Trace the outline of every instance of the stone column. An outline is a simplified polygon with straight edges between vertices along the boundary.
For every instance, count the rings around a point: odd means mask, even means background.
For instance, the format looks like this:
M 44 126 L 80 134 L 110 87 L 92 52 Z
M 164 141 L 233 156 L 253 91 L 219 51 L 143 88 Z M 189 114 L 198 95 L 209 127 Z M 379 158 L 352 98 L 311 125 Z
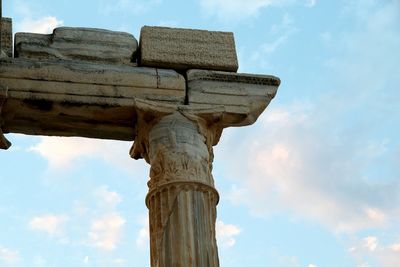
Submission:
M 140 127 L 139 131 L 144 129 L 146 136 L 139 132 L 131 155 L 136 158 L 142 156 L 151 164 L 149 187 L 149 192 L 146 198 L 146 203 L 149 209 L 150 227 L 151 267 L 217 267 L 219 264 L 215 234 L 216 208 L 219 199 L 219 195 L 214 186 L 214 181 L 211 173 L 213 156 L 212 145 L 214 133 L 211 127 L 207 128 L 207 123 L 199 117 L 182 113 L 175 111 L 160 118 L 154 119 L 144 127 Z M 145 119 L 138 122 L 143 125 Z

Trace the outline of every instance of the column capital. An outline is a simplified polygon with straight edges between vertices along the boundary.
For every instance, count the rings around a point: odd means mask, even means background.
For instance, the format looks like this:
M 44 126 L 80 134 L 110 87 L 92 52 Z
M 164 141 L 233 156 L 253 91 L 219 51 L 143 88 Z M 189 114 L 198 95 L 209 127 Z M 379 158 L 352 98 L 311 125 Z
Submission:
M 131 158 L 138 159 L 144 158 L 149 163 L 148 147 L 149 145 L 149 134 L 153 127 L 163 118 L 173 114 L 180 115 L 197 125 L 199 133 L 204 136 L 208 151 L 212 154 L 212 146 L 215 146 L 219 142 L 224 126 L 222 117 L 223 118 L 225 110 L 222 108 L 201 108 L 184 105 L 164 104 L 158 102 L 146 100 L 136 99 L 134 104 L 137 115 L 137 120 L 135 124 L 135 140 L 130 152 Z

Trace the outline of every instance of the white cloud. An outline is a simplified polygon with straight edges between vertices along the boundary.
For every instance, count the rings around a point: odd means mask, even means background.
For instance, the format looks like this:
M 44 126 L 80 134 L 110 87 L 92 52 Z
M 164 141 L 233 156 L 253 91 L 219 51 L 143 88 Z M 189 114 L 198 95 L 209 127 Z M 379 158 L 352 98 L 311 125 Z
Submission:
M 94 193 L 97 198 L 99 199 L 103 206 L 107 208 L 107 209 L 111 208 L 115 208 L 121 201 L 122 203 L 122 197 L 116 192 L 110 191 L 108 188 L 108 186 L 102 186 L 98 188 L 97 188 Z
M 15 22 L 16 32 L 31 32 L 36 33 L 47 34 L 52 32 L 54 28 L 59 27 L 63 25 L 63 21 L 55 16 L 47 15 L 42 15 L 42 9 L 40 5 L 35 5 L 34 1 L 18 0 L 11 1 L 13 5 L 14 12 L 24 19 Z
M 94 156 L 104 147 L 104 143 L 100 140 L 94 139 L 76 138 L 74 137 L 70 138 L 50 137 L 41 137 L 41 142 L 30 148 L 30 150 L 38 153 L 49 161 L 50 168 L 57 169 L 70 168 L 73 163 L 79 162 L 79 160 L 86 157 Z
M 229 197 L 235 203 L 247 203 L 254 215 L 262 216 L 288 209 L 299 216 L 316 220 L 328 226 L 337 231 L 353 231 L 370 227 L 383 227 L 387 221 L 388 216 L 384 210 L 366 198 L 374 189 L 362 181 L 362 177 L 351 177 L 358 174 L 351 169 L 351 156 L 346 144 L 332 146 L 333 141 L 317 135 L 312 129 L 313 119 L 310 114 L 316 114 L 314 110 L 308 111 L 300 110 L 296 107 L 287 107 L 283 110 L 270 110 L 259 122 L 257 133 L 245 138 L 242 132 L 237 131 L 243 145 L 231 146 L 228 140 L 226 155 L 216 155 L 216 160 L 222 157 L 232 170 L 232 175 L 239 178 Z M 233 157 L 228 156 L 240 152 L 251 156 L 247 162 L 226 162 Z M 246 180 L 240 182 L 239 176 L 247 176 Z M 348 157 L 335 157 L 347 153 Z M 391 190 L 388 194 L 394 195 L 396 190 Z M 233 148 L 236 152 L 228 151 Z
M 309 7 L 313 7 L 317 4 L 317 0 L 198 0 L 201 7 L 208 15 L 215 16 L 224 21 L 239 21 L 248 18 L 254 17 L 258 15 L 263 9 L 273 6 L 286 6 L 295 4 L 300 2 L 301 3 L 305 1 L 305 6 Z
M 386 222 L 387 221 L 387 217 L 385 213 L 382 211 L 376 208 L 375 208 L 370 207 L 365 209 L 365 212 L 369 219 L 378 223 L 382 224 Z
M 377 237 L 371 236 L 367 236 L 369 237 L 364 238 L 364 247 L 370 250 L 371 251 L 375 251 L 378 245 L 378 241 Z
M 99 11 L 100 13 L 108 15 L 114 13 L 119 13 L 123 12 L 137 14 L 142 14 L 155 7 L 162 3 L 162 0 L 149 0 L 145 1 L 133 0 L 116 0 L 118 1 L 101 0 L 99 6 Z
M 38 33 L 47 34 L 52 32 L 54 28 L 59 27 L 63 25 L 63 21 L 56 18 L 57 17 L 50 16 L 46 16 L 48 17 L 44 17 L 37 19 L 29 18 L 29 17 L 24 19 L 16 24 L 16 28 L 17 32 L 27 32 Z
M 200 0 L 201 7 L 211 14 L 217 14 L 220 18 L 225 19 L 238 19 L 246 17 L 255 15 L 260 9 L 271 5 L 275 1 L 271 0 L 211 0 Z
M 400 22 L 393 5 L 388 4 L 370 10 L 369 16 L 364 17 L 358 22 L 366 28 L 354 28 L 345 33 L 331 37 L 335 42 L 335 63 L 327 68 L 327 74 L 321 79 L 322 83 L 315 88 L 316 96 L 311 104 L 305 101 L 278 106 L 279 96 L 271 106 L 253 127 L 247 128 L 226 130 L 216 151 L 215 164 L 223 164 L 236 185 L 229 197 L 233 202 L 246 204 L 254 215 L 267 216 L 273 213 L 289 212 L 299 218 L 312 220 L 339 232 L 354 232 L 365 229 L 388 227 L 398 220 L 400 201 L 399 194 L 398 165 L 390 160 L 395 152 L 390 148 L 397 143 L 397 137 L 392 128 L 400 122 L 398 116 L 398 92 L 396 84 L 400 83 L 400 77 L 394 73 L 400 68 L 399 61 L 390 55 L 397 54 L 400 43 L 400 35 L 397 26 Z M 391 129 L 386 131 L 381 129 L 386 124 Z M 248 155 L 245 157 L 232 157 L 232 155 Z M 385 170 L 381 170 L 384 161 Z
M 289 14 L 284 14 L 280 22 L 271 26 L 268 31 L 264 33 L 267 40 L 260 44 L 258 44 L 256 48 L 252 48 L 249 56 L 239 53 L 240 60 L 241 64 L 241 71 L 249 72 L 253 69 L 269 67 L 270 63 L 268 61 L 271 55 L 280 49 L 285 46 L 285 45 L 292 36 L 294 34 L 298 31 L 292 18 Z
M 7 267 L 7 266 L 11 267 L 18 263 L 20 260 L 20 255 L 18 251 L 7 248 L 0 246 L 0 266 L 3 266 Z
M 235 237 L 240 234 L 241 230 L 238 226 L 230 224 L 226 224 L 222 221 L 218 220 L 216 223 L 216 238 L 219 246 L 228 248 L 234 246 L 236 242 Z
M 400 266 L 400 259 L 399 255 L 400 249 L 400 244 L 397 243 L 389 245 L 381 245 L 377 237 L 373 236 L 368 236 L 363 239 L 359 244 L 355 246 L 351 253 L 360 267 L 365 266 L 369 266 L 367 262 L 372 259 L 376 264 L 376 266 L 395 267 Z
M 130 158 L 129 151 L 132 143 L 128 142 L 94 139 L 74 137 L 41 137 L 40 142 L 30 148 L 28 150 L 38 153 L 48 161 L 50 170 L 62 170 L 79 167 L 77 166 L 85 160 L 92 159 L 99 159 L 119 169 L 133 173 L 147 173 L 147 166 L 141 162 L 136 161 Z
M 314 7 L 317 3 L 317 0 L 307 0 L 306 6 L 310 7 Z
M 118 259 L 114 259 L 113 262 L 112 260 L 113 264 L 117 265 L 121 265 L 125 266 L 126 264 L 126 260 L 121 258 L 116 258 Z
M 148 250 L 149 248 L 150 237 L 149 228 L 149 219 L 147 214 L 146 214 L 139 217 L 138 221 L 141 226 L 141 228 L 140 228 L 136 239 L 136 243 L 137 247 L 144 250 Z
M 295 2 L 295 0 L 200 0 L 200 6 L 207 14 L 216 16 L 220 19 L 226 21 L 238 21 L 250 17 L 257 16 L 261 9 L 266 8 L 270 6 L 278 6 L 287 4 Z
M 114 250 L 116 247 L 121 237 L 122 229 L 126 222 L 125 219 L 118 214 L 114 213 L 115 214 L 109 214 L 97 219 L 93 221 L 91 225 L 91 229 L 89 233 L 89 241 L 91 245 L 102 250 Z
M 313 264 L 309 264 L 308 267 L 317 267 L 317 266 Z
M 65 215 L 54 215 L 48 214 L 46 215 L 38 216 L 31 219 L 28 224 L 30 229 L 47 233 L 51 236 L 58 236 L 63 234 L 63 230 L 64 226 L 68 219 L 69 218 Z
M 400 243 L 396 243 L 398 244 L 392 244 L 390 247 L 391 250 L 395 252 L 400 252 Z

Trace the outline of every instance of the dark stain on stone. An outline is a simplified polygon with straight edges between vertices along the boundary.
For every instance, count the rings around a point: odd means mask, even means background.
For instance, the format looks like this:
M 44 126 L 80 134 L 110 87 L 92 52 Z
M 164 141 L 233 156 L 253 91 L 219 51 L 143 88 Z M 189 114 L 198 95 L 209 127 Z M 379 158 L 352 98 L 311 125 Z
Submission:
M 33 108 L 38 109 L 42 111 L 51 111 L 53 108 L 53 104 L 51 101 L 39 99 L 26 99 L 22 101 L 27 105 Z

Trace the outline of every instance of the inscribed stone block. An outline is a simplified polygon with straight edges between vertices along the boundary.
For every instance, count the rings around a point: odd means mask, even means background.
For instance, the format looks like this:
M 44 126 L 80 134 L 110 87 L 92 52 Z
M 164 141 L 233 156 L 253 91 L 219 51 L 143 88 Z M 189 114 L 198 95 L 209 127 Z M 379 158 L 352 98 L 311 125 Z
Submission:
M 235 46 L 233 33 L 229 32 L 223 32 L 187 29 L 145 26 L 141 28 L 140 45 L 140 57 L 139 64 L 146 66 L 164 68 L 170 68 L 178 70 L 185 70 L 195 68 L 236 72 L 238 68 L 238 63 Z

